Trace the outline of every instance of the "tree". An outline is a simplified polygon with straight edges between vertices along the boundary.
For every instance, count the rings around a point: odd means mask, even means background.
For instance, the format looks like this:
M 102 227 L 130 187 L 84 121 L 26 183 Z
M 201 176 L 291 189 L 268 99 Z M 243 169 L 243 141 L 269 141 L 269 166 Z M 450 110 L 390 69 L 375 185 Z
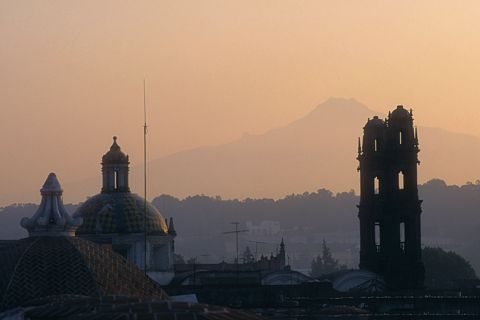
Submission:
M 461 287 L 463 281 L 468 280 L 476 279 L 477 277 L 474 270 L 468 261 L 458 254 L 452 251 L 446 251 L 440 248 L 426 247 L 422 251 L 422 257 L 425 268 L 425 284 L 428 288 L 447 289 Z
M 323 240 L 322 247 L 322 256 L 318 255 L 317 257 L 312 260 L 311 267 L 311 275 L 314 277 L 318 277 L 322 275 L 328 274 L 342 269 L 346 269 L 344 265 L 339 265 L 338 259 L 334 259 L 329 248 L 328 247 L 325 240 Z

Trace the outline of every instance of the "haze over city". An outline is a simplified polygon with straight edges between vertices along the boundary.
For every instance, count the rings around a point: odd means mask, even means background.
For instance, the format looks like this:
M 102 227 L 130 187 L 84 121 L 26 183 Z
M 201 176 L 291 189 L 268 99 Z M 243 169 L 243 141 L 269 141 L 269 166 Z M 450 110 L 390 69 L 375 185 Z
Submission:
M 48 172 L 55 171 L 66 185 L 79 185 L 98 176 L 100 158 L 114 134 L 131 157 L 133 174 L 139 173 L 142 156 L 143 78 L 147 79 L 147 100 L 149 119 L 149 159 L 154 160 L 177 152 L 205 146 L 221 145 L 241 138 L 246 133 L 257 135 L 288 124 L 304 116 L 331 97 L 353 98 L 383 116 L 398 104 L 413 108 L 416 125 L 443 128 L 450 131 L 480 137 L 478 84 L 480 80 L 478 24 L 480 5 L 474 1 L 453 2 L 443 1 L 371 1 L 367 3 L 327 1 L 251 1 L 243 2 L 207 1 L 144 1 L 140 2 L 94 1 L 52 1 L 32 2 L 2 1 L 0 5 L 0 102 L 2 113 L 0 126 L 2 157 L 0 192 L 2 206 L 14 202 L 38 202 L 38 187 Z M 223 192 L 207 188 L 182 191 L 173 187 L 162 189 L 162 177 L 152 176 L 150 182 L 159 185 L 152 197 L 163 191 L 184 197 L 192 191 L 229 197 L 282 196 L 289 193 L 326 187 L 340 192 L 358 188 L 355 159 L 356 137 L 361 136 L 361 126 L 351 128 L 355 136 L 337 137 L 332 129 L 331 141 L 352 141 L 344 150 L 351 150 L 349 170 L 353 180 L 334 183 L 327 179 L 275 189 L 277 181 L 270 181 L 272 193 L 252 189 L 249 195 L 244 190 Z M 454 185 L 476 180 L 480 175 L 473 171 L 464 172 L 460 169 L 436 176 L 420 173 L 420 183 L 437 176 Z M 66 190 L 65 201 L 81 201 L 100 187 L 98 178 L 84 194 Z M 419 158 L 436 157 L 425 152 Z M 468 161 L 467 151 L 459 161 Z M 474 138 L 465 137 L 467 145 Z

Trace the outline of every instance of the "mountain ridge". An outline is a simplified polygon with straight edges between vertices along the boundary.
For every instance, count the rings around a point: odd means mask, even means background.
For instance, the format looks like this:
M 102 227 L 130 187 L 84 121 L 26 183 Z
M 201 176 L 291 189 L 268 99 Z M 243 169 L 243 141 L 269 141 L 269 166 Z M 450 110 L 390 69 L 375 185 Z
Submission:
M 161 194 L 170 194 L 181 198 L 195 194 L 218 195 L 224 198 L 280 198 L 286 195 L 325 188 L 337 192 L 353 189 L 358 190 L 358 179 L 356 154 L 358 137 L 362 137 L 363 127 L 367 120 L 375 115 L 385 117 L 381 113 L 376 112 L 354 99 L 331 98 L 317 106 L 304 116 L 297 119 L 286 125 L 270 129 L 260 134 L 248 134 L 228 143 L 185 150 L 148 162 L 148 172 L 149 198 Z M 451 184 L 460 184 L 480 177 L 480 170 L 477 165 L 480 161 L 480 139 L 471 135 L 451 132 L 440 128 L 419 126 L 420 154 L 419 183 L 435 178 L 441 178 Z M 88 196 L 98 193 L 101 187 L 101 178 L 92 176 L 92 178 L 63 184 L 69 202 L 82 201 Z M 143 167 L 137 166 L 131 168 L 131 180 L 132 190 L 142 194 L 143 188 Z M 38 199 L 38 190 L 32 188 L 32 199 Z M 103 150 L 99 150 L 100 157 Z

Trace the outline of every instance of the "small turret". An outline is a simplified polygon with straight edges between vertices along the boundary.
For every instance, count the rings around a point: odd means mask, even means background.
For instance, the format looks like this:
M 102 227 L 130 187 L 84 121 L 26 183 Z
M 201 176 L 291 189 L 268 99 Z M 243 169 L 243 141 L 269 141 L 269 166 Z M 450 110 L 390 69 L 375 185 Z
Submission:
M 110 149 L 102 158 L 102 164 L 103 182 L 102 193 L 126 192 L 130 192 L 128 177 L 129 175 L 129 156 L 122 152 L 120 147 L 117 143 L 117 137 L 113 136 L 113 143 Z
M 50 173 L 43 186 L 40 191 L 42 196 L 41 204 L 35 214 L 30 218 L 23 218 L 21 221 L 21 226 L 28 230 L 30 236 L 73 236 L 77 228 L 82 224 L 83 220 L 82 218 L 77 218 L 73 219 L 66 210 L 63 204 L 62 195 L 63 191 L 57 178 L 54 173 Z
M 173 219 L 171 216 L 169 221 L 168 228 L 168 233 L 172 235 L 176 235 L 176 231 L 174 227 L 174 224 Z

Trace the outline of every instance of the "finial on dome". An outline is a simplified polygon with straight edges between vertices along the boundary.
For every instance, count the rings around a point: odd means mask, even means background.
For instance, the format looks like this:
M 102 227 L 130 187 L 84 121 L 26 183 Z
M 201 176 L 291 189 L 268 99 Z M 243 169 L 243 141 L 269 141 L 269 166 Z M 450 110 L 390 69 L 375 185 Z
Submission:
M 169 221 L 168 228 L 168 233 L 174 235 L 176 235 L 176 231 L 174 227 L 174 224 L 173 219 L 171 216 Z
M 117 143 L 117 136 L 113 136 L 113 141 L 112 145 L 110 149 L 112 151 L 120 151 L 120 147 Z
M 30 218 L 24 217 L 21 221 L 21 226 L 28 230 L 30 236 L 73 236 L 77 228 L 82 224 L 83 220 L 82 218 L 77 218 L 73 219 L 66 210 L 63 204 L 62 195 L 63 191 L 55 173 L 50 173 L 47 178 L 41 189 L 42 201 L 36 213 Z

